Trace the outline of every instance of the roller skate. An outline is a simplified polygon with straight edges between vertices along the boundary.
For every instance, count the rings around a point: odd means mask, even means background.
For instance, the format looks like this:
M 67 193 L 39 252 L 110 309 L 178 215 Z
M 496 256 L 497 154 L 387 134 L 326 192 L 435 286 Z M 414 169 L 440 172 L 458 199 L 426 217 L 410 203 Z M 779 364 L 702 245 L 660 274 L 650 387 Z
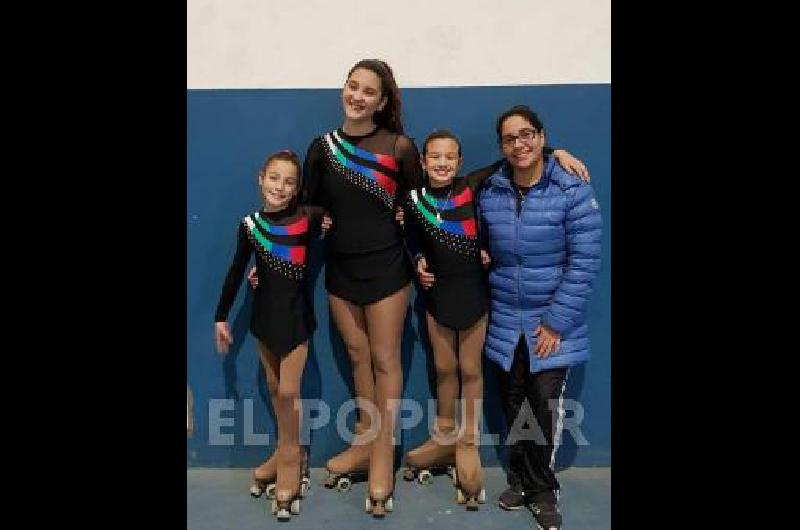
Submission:
M 405 458 L 406 467 L 403 473 L 404 480 L 409 481 L 416 479 L 421 484 L 431 484 L 434 471 L 445 470 L 452 478 L 456 460 L 456 455 L 454 439 L 455 429 L 455 420 L 436 417 L 433 436 L 422 445 L 406 453 Z
M 275 492 L 277 472 L 277 450 L 264 462 L 259 466 L 253 470 L 253 483 L 251 486 L 250 493 L 253 497 L 257 498 L 264 494 L 267 500 L 271 500 L 275 498 Z M 301 483 L 303 486 L 301 490 L 301 497 L 303 497 L 308 489 L 310 489 L 310 478 L 309 474 L 307 453 L 304 451 Z
M 303 453 L 303 461 L 301 469 L 300 492 L 300 498 L 304 498 L 311 486 L 310 473 L 308 463 L 308 453 L 304 448 Z
M 307 469 L 305 453 L 299 447 L 285 450 L 279 455 L 275 498 L 272 501 L 272 513 L 279 520 L 285 521 L 300 513 L 300 500 L 305 495 L 307 488 L 307 483 L 302 482 L 304 470 Z
M 482 470 L 479 450 L 475 442 L 477 437 L 473 434 L 466 434 L 456 443 L 456 467 L 453 479 L 456 490 L 456 500 L 458 504 L 465 504 L 467 510 L 478 511 L 479 505 L 486 502 L 486 493 L 482 486 Z
M 391 435 L 390 439 L 388 443 L 381 440 L 376 440 L 374 445 L 369 464 L 369 480 L 368 493 L 365 503 L 366 512 L 380 519 L 393 510 L 394 462 L 394 446 L 391 442 Z
M 252 477 L 252 484 L 250 490 L 251 496 L 257 498 L 266 493 L 266 499 L 274 499 L 275 489 L 275 482 L 277 474 L 277 450 L 266 460 L 263 463 L 253 470 Z
M 372 442 L 365 442 L 365 434 L 369 430 L 361 424 L 357 423 L 355 427 L 355 434 L 352 445 L 339 454 L 328 460 L 326 467 L 328 471 L 328 477 L 324 483 L 327 488 L 335 488 L 342 493 L 348 491 L 355 479 L 366 479 L 369 466 Z

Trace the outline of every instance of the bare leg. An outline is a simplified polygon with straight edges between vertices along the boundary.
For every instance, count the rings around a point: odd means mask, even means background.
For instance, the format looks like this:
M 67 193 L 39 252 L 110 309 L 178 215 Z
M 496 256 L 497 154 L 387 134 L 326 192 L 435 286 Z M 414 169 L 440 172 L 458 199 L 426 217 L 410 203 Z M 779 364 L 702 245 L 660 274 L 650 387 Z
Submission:
M 261 364 L 264 372 L 271 403 L 277 419 L 278 402 L 277 401 L 279 369 L 280 360 L 269 351 L 261 341 L 256 340 L 258 350 Z M 267 488 L 270 483 L 274 483 L 277 473 L 277 451 L 273 451 L 272 455 L 253 470 L 253 480 L 254 484 L 251 488 L 251 494 L 255 496 L 261 495 Z
M 380 429 L 373 445 L 370 457 L 369 480 L 369 495 L 376 504 L 372 512 L 375 516 L 383 516 L 386 501 L 391 497 L 394 485 L 393 457 L 394 453 L 393 435 L 396 413 L 402 391 L 401 345 L 402 331 L 408 305 L 410 285 L 407 285 L 399 291 L 377 302 L 365 307 L 365 311 L 370 347 L 372 353 L 375 372 L 375 387 L 376 405 L 379 411 Z
M 430 439 L 420 446 L 406 454 L 405 460 L 409 469 L 404 474 L 405 480 L 412 480 L 418 471 L 439 466 L 451 466 L 455 464 L 455 444 L 451 437 L 455 428 L 455 409 L 459 391 L 458 376 L 458 360 L 456 354 L 456 334 L 452 329 L 439 325 L 430 313 L 426 313 L 427 327 L 433 351 L 437 384 L 437 415 L 434 425 L 434 431 Z M 425 476 L 420 476 L 420 482 L 427 480 Z
M 367 442 L 371 437 L 371 432 L 367 434 L 371 425 L 369 415 L 364 408 L 368 406 L 374 406 L 374 377 L 364 309 L 334 295 L 329 295 L 329 301 L 331 314 L 342 337 L 351 361 L 358 416 L 355 428 L 356 435 L 350 447 L 329 460 L 326 465 L 330 475 L 327 486 L 332 487 L 337 484 L 339 476 L 355 472 L 367 471 L 371 444 Z
M 300 387 L 308 350 L 308 342 L 305 342 L 293 350 L 280 361 L 280 372 L 277 401 L 278 405 L 276 413 L 278 421 L 278 459 L 276 496 L 278 508 L 285 510 L 284 515 L 288 518 L 289 505 L 299 494 L 304 454 L 299 442 L 300 418 Z
M 366 320 L 364 308 L 333 295 L 329 295 L 329 302 L 332 316 L 343 340 L 352 364 L 356 400 L 359 407 L 358 414 L 358 422 L 365 425 L 369 425 L 369 417 L 361 407 L 361 401 L 366 401 L 374 404 L 375 397 L 374 378 Z
M 479 501 L 485 497 L 485 493 L 481 495 L 482 483 L 482 472 L 478 442 L 480 431 L 479 423 L 483 392 L 483 383 L 481 367 L 482 353 L 488 317 L 485 316 L 470 328 L 459 332 L 459 363 L 462 379 L 462 423 L 460 436 L 456 450 L 456 469 L 459 488 L 469 509 L 477 510 Z

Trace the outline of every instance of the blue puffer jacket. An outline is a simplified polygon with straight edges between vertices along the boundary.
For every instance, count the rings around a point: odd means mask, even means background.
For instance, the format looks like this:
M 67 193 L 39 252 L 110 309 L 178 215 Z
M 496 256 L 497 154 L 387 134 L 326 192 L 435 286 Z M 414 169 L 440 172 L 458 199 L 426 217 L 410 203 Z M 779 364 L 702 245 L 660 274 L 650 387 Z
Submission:
M 591 187 L 559 166 L 553 156 L 545 157 L 545 168 L 541 179 L 529 192 L 522 204 L 520 215 L 516 215 L 515 191 L 510 182 L 511 168 L 506 162 L 489 178 L 479 196 L 478 204 L 482 235 L 488 246 L 493 261 L 489 276 L 491 291 L 491 314 L 485 346 L 486 356 L 509 372 L 520 334 L 525 333 L 529 352 L 533 352 L 537 339 L 532 333 L 541 322 L 560 333 L 561 339 L 560 347 L 546 359 L 538 359 L 534 353 L 529 355 L 531 373 L 572 365 L 588 360 L 590 354 L 587 315 L 587 305 L 593 280 L 599 268 L 601 247 L 601 215 Z

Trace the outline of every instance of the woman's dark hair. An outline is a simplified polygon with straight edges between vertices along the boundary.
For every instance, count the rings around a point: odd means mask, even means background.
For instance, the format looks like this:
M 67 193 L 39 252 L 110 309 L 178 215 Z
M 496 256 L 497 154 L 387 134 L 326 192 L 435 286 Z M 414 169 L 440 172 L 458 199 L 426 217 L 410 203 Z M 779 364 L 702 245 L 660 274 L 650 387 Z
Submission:
M 498 143 L 502 143 L 502 127 L 505 120 L 513 116 L 520 116 L 527 120 L 537 132 L 541 132 L 545 128 L 537 114 L 529 107 L 525 105 L 517 105 L 502 113 L 497 120 L 496 128 Z
M 376 111 L 374 117 L 374 121 L 378 126 L 383 127 L 392 132 L 403 134 L 404 132 L 401 116 L 401 102 L 400 93 L 392 71 L 386 62 L 376 59 L 363 59 L 354 65 L 347 74 L 348 79 L 356 69 L 366 69 L 376 74 L 380 78 L 382 95 L 387 97 L 387 103 L 381 111 Z
M 446 129 L 438 129 L 429 134 L 424 141 L 422 154 L 425 156 L 427 151 L 427 147 L 430 142 L 437 139 L 451 139 L 456 143 L 458 150 L 459 157 L 462 156 L 461 148 L 461 144 L 458 138 L 450 131 Z

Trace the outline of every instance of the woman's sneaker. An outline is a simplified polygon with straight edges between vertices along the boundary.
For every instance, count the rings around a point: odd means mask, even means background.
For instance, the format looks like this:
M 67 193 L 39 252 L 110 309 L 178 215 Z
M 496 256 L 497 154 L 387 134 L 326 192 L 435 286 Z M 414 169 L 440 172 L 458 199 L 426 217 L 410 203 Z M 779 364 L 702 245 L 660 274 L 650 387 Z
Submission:
M 499 506 L 506 510 L 517 510 L 527 505 L 529 502 L 521 486 L 511 486 L 502 493 L 499 498 Z
M 530 508 L 538 525 L 540 530 L 561 530 L 562 518 L 557 503 L 543 501 L 541 502 L 534 502 L 530 504 Z

